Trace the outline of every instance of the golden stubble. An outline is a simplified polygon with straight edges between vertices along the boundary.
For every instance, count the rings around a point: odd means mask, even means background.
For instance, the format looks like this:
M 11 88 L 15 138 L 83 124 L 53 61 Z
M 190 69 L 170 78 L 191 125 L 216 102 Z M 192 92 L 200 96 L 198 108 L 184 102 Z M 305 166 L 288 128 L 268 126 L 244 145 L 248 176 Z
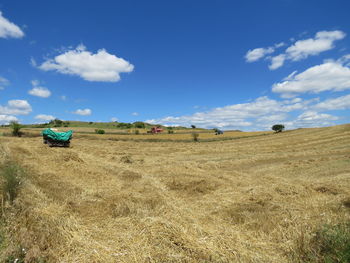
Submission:
M 295 262 L 297 255 L 314 235 L 314 231 L 323 224 L 341 222 L 349 219 L 349 207 L 346 203 L 350 196 L 350 124 L 326 128 L 306 129 L 234 140 L 207 142 L 169 142 L 127 141 L 110 140 L 114 135 L 87 135 L 73 139 L 70 148 L 50 148 L 43 144 L 41 138 L 17 138 L 1 137 L 2 152 L 17 160 L 28 172 L 19 196 L 15 202 L 10 227 L 13 241 L 19 242 L 27 251 L 27 262 L 42 255 L 50 262 Z

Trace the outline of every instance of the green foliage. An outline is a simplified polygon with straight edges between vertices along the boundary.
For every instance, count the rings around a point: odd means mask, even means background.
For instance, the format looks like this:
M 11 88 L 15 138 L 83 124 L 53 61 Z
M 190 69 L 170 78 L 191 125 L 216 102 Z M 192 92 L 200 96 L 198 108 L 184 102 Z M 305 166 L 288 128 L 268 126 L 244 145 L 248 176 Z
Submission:
M 105 130 L 101 129 L 95 129 L 95 133 L 98 134 L 105 134 Z
M 124 129 L 128 129 L 132 128 L 132 124 L 128 123 L 126 123 L 118 122 L 116 127 Z
M 145 123 L 141 122 L 134 122 L 133 124 L 135 128 L 139 128 L 144 129 L 145 127 Z
M 12 203 L 18 194 L 19 189 L 22 175 L 23 175 L 23 171 L 17 164 L 10 162 L 8 162 L 3 165 L 0 170 L 0 174 L 2 178 L 3 183 L 2 187 L 3 191 L 3 196 L 4 200 L 8 200 L 11 204 Z
M 272 126 L 272 130 L 273 130 L 278 133 L 278 132 L 282 132 L 285 128 L 286 127 L 282 124 L 276 124 Z
M 194 129 L 197 127 L 195 125 L 191 125 L 191 128 Z
M 139 135 L 140 134 L 139 130 L 135 129 L 137 130 L 134 131 L 135 135 Z
M 312 240 L 310 246 L 311 246 L 306 253 L 302 257 L 303 262 L 323 262 L 330 263 L 345 262 L 350 262 L 350 222 L 336 225 L 325 225 L 320 231 L 316 232 L 315 236 Z
M 18 136 L 19 138 L 22 134 L 23 133 L 19 130 L 23 127 L 18 123 L 19 122 L 13 121 L 10 124 L 11 132 L 13 136 Z
M 193 132 L 192 135 L 193 141 L 198 142 L 199 141 L 198 137 L 199 139 L 199 133 Z
M 173 134 L 174 132 L 174 130 L 170 129 L 168 129 L 168 134 Z

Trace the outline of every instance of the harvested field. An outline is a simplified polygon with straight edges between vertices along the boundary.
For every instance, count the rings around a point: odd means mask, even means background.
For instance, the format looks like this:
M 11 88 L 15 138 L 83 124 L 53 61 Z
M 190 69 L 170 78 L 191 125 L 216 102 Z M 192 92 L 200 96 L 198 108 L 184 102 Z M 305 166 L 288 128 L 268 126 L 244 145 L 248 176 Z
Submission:
M 323 225 L 348 222 L 350 213 L 350 125 L 340 125 L 335 127 L 303 129 L 275 134 L 248 137 L 249 133 L 240 133 L 239 139 L 208 142 L 160 142 L 112 140 L 116 135 L 87 135 L 74 137 L 70 148 L 48 148 L 39 137 L 27 138 L 0 137 L 2 162 L 9 158 L 16 160 L 27 172 L 19 194 L 12 206 L 7 205 L 5 211 L 9 233 L 7 254 L 17 244 L 26 251 L 25 257 L 28 263 L 42 258 L 49 262 L 300 262 L 317 230 Z

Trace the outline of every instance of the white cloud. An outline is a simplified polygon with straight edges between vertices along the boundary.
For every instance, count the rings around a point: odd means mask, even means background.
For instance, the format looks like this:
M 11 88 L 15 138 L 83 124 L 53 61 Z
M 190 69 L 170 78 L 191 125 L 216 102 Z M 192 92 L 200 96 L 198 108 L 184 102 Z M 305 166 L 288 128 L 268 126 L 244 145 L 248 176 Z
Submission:
M 117 119 L 119 118 L 113 117 L 111 118 L 111 122 L 115 122 L 119 120 Z
M 282 47 L 286 45 L 284 42 L 281 42 L 274 45 L 277 49 L 278 48 Z
M 33 80 L 31 81 L 33 88 L 27 92 L 30 93 L 28 94 L 35 96 L 41 97 L 43 98 L 47 98 L 52 95 L 51 94 L 50 90 L 44 87 L 41 87 L 39 86 L 40 84 L 38 80 Z
M 329 61 L 324 63 L 320 65 L 314 66 L 308 69 L 301 73 L 297 74 L 294 72 L 289 76 L 282 82 L 274 84 L 272 90 L 273 92 L 280 93 L 285 97 L 292 97 L 298 94 L 303 93 L 319 93 L 325 91 L 341 91 L 345 90 L 350 89 L 350 67 L 340 63 L 345 61 L 341 59 L 337 61 Z
M 92 113 L 91 109 L 79 109 L 74 112 L 73 113 L 78 115 L 87 116 L 92 114 Z
M 317 127 L 334 125 L 335 121 L 339 120 L 339 117 L 325 113 L 319 113 L 323 110 L 342 109 L 346 109 L 350 108 L 350 93 L 349 95 L 330 100 L 326 100 L 320 103 L 319 98 L 305 100 L 299 98 L 295 98 L 288 100 L 277 100 L 271 99 L 265 96 L 257 98 L 253 101 L 245 103 L 230 105 L 213 109 L 205 112 L 198 112 L 191 115 L 179 116 L 170 116 L 158 119 L 146 120 L 145 122 L 156 124 L 162 124 L 168 126 L 185 126 L 196 125 L 197 127 L 208 128 L 236 129 L 245 130 L 270 130 L 273 125 L 277 123 L 281 123 L 285 125 L 287 129 L 303 127 Z M 293 118 L 293 112 L 299 115 Z
M 31 89 L 28 93 L 31 95 L 40 97 L 45 98 L 49 97 L 51 94 L 51 93 L 48 89 L 39 87 L 34 87 L 36 88 Z
M 339 110 L 350 109 L 350 94 L 348 95 L 343 96 L 333 99 L 329 99 L 319 103 L 313 106 L 312 109 L 317 110 Z
M 262 58 L 268 54 L 275 52 L 273 47 L 269 47 L 267 48 L 256 48 L 252 50 L 250 50 L 246 53 L 245 57 L 247 62 L 254 62 Z
M 59 97 L 61 98 L 60 99 L 64 101 L 68 100 L 67 99 L 67 96 L 63 95 Z
M 295 120 L 287 122 L 285 124 L 289 129 L 303 127 L 315 127 L 330 126 L 336 124 L 333 122 L 339 119 L 337 116 L 329 115 L 331 114 L 320 113 L 313 111 L 306 111 L 299 115 Z
M 303 40 L 300 40 L 296 42 L 291 46 L 286 49 L 286 53 L 288 58 L 294 61 L 296 61 L 307 58 L 309 56 L 313 55 L 317 55 L 320 53 L 334 48 L 334 41 L 343 39 L 346 35 L 344 32 L 337 30 L 335 31 L 321 31 L 316 33 L 315 38 L 311 38 Z
M 298 61 L 306 58 L 310 56 L 318 55 L 322 52 L 333 49 L 335 47 L 334 42 L 341 39 L 345 38 L 346 34 L 338 29 L 334 31 L 321 31 L 317 32 L 314 38 L 310 38 L 296 41 L 293 39 L 294 44 L 286 48 L 285 52 L 273 57 L 268 57 L 271 62 L 269 66 L 269 70 L 274 70 L 283 66 L 285 61 L 289 60 L 294 61 Z M 265 48 L 259 48 L 248 51 L 245 57 L 247 62 L 251 62 L 256 61 L 269 54 L 274 52 L 276 48 L 286 45 L 282 42 L 274 45 L 273 47 Z
M 9 100 L 7 105 L 5 106 L 1 106 L 0 104 L 0 114 L 3 115 L 25 115 L 29 114 L 32 110 L 31 105 L 25 100 Z
M 0 10 L 0 38 L 20 38 L 24 36 L 24 34 L 23 32 L 18 26 L 11 22 L 9 20 L 2 16 L 2 12 Z
M 283 54 L 280 54 L 280 55 L 272 57 L 271 60 L 271 64 L 269 65 L 269 69 L 272 70 L 276 69 L 282 66 L 283 65 L 286 58 L 287 57 Z
M 138 112 L 134 112 L 130 115 L 137 116 L 140 114 Z
M 171 116 L 159 119 L 147 120 L 145 122 L 164 124 L 170 126 L 187 126 L 194 125 L 205 128 L 213 128 L 215 127 L 227 129 L 239 129 L 247 127 L 253 127 L 256 122 L 271 122 L 284 119 L 287 117 L 286 113 L 298 110 L 305 110 L 312 101 L 303 101 L 299 100 L 293 101 L 276 101 L 265 96 L 248 103 L 229 105 L 224 107 L 216 108 L 206 112 L 198 112 L 192 115 L 175 117 Z
M 55 118 L 55 117 L 51 115 L 39 114 L 40 115 L 36 115 L 35 118 L 35 119 L 47 122 L 48 121 L 54 120 Z
M 0 90 L 2 90 L 6 87 L 4 86 L 7 86 L 9 85 L 9 81 L 5 78 L 0 76 Z
M 2 115 L 1 113 L 0 118 L 0 124 L 7 124 L 11 122 L 12 121 L 18 121 L 18 120 L 15 116 L 7 115 Z
M 120 73 L 133 72 L 134 66 L 127 61 L 112 54 L 110 54 L 104 49 L 98 50 L 96 54 L 87 51 L 85 46 L 80 45 L 75 49 L 69 50 L 53 58 L 47 60 L 39 66 L 39 69 L 46 71 L 54 70 L 63 74 L 75 75 L 79 76 L 85 80 L 90 81 L 115 82 L 120 81 Z

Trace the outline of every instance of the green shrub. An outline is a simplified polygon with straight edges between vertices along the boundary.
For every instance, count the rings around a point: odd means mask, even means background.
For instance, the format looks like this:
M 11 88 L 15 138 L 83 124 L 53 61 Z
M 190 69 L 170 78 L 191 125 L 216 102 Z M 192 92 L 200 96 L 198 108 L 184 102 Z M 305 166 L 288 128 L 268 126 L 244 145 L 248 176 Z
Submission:
M 199 133 L 194 132 L 193 134 L 192 132 L 192 135 L 193 141 L 198 142 L 199 138 L 198 140 L 199 136 Z
M 173 134 L 174 132 L 174 130 L 170 129 L 168 129 L 168 134 Z
M 3 180 L 2 179 L 3 184 L 2 188 L 3 192 L 3 196 L 4 200 L 8 200 L 11 204 L 13 202 L 17 195 L 19 190 L 21 178 L 23 174 L 23 170 L 16 164 L 11 162 L 7 163 L 5 163 L 1 168 L 0 173 Z
M 135 128 L 137 128 L 144 129 L 145 127 L 145 123 L 141 122 L 137 121 L 139 122 L 134 122 L 133 124 Z
M 21 137 L 23 133 L 19 130 L 23 127 L 18 123 L 19 122 L 13 121 L 10 123 L 11 132 L 13 136 L 16 136 Z
M 95 133 L 98 134 L 105 134 L 105 130 L 101 129 L 95 129 Z
M 135 135 L 139 135 L 140 134 L 139 130 L 135 129 L 137 130 L 134 131 Z

